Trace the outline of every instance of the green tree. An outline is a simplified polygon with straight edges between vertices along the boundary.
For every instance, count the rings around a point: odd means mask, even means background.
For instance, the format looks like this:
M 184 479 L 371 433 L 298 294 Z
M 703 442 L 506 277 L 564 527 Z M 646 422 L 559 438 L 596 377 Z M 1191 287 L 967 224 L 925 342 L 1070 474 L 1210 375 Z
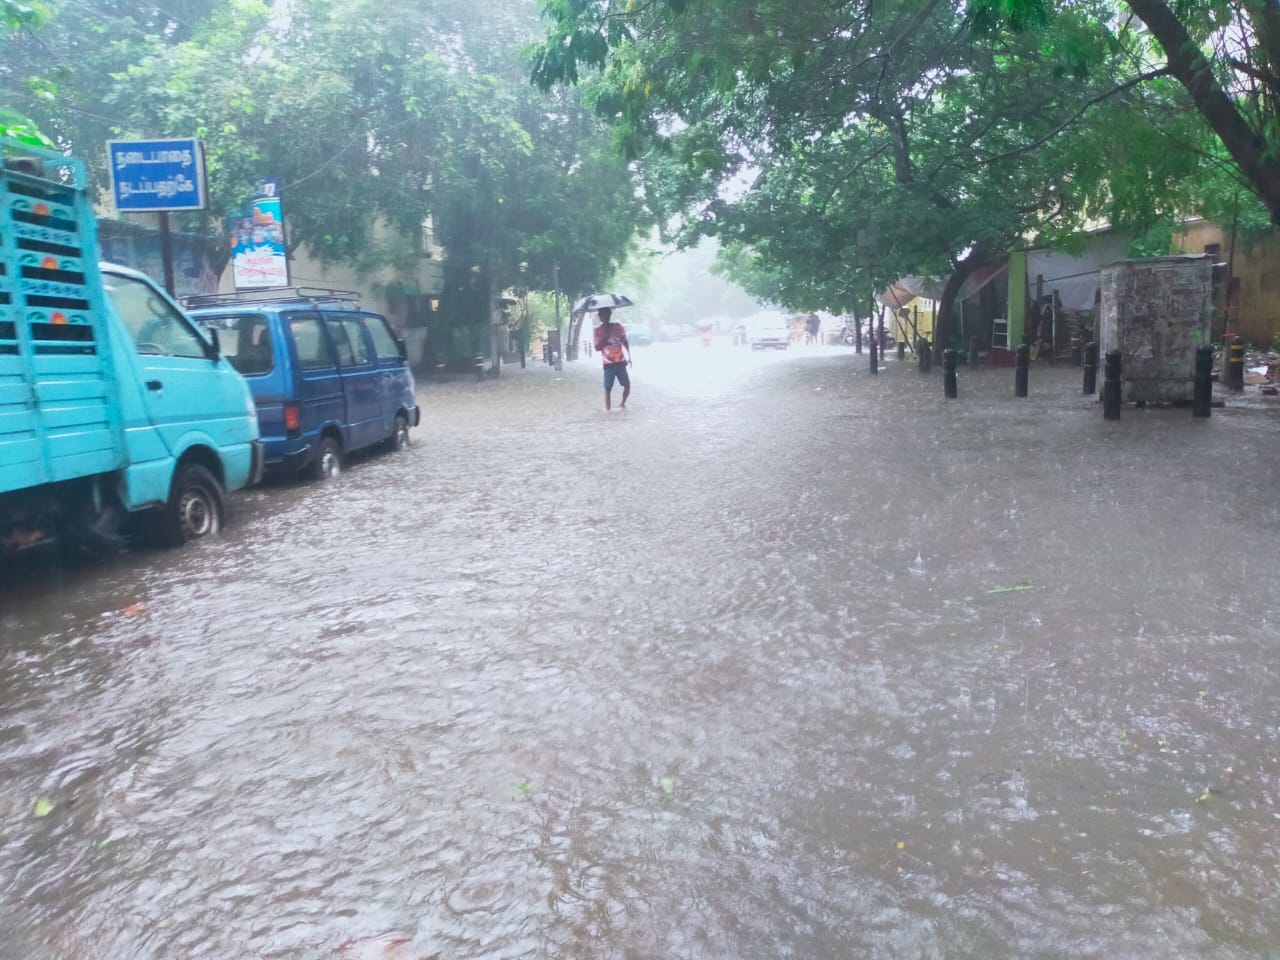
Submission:
M 228 214 L 241 210 L 259 177 L 281 181 L 293 245 L 304 244 L 320 258 L 365 267 L 412 264 L 428 222 L 447 253 L 443 312 L 464 340 L 485 337 L 494 295 L 517 282 L 552 287 L 557 271 L 565 283 L 587 287 L 610 273 L 624 254 L 639 211 L 632 174 L 610 149 L 599 122 L 571 90 L 548 96 L 531 87 L 518 51 L 539 29 L 535 4 L 482 0 L 464 7 L 439 1 L 306 0 L 289 6 L 288 17 L 263 0 L 189 0 L 159 8 L 131 0 L 115 5 L 109 19 L 84 18 L 69 0 L 50 0 L 48 23 L 7 41 L 5 67 L 12 77 L 42 77 L 44 96 L 31 86 L 25 103 L 51 126 L 59 143 L 90 160 L 103 183 L 104 139 L 196 135 L 206 140 L 211 208 L 192 225 L 209 236 L 221 234 Z M 376 242 L 375 217 L 395 227 L 391 242 Z
M 15 103 L 26 98 L 17 96 L 6 84 L 3 98 L 0 102 L 0 136 L 40 147 L 51 148 L 56 146 L 27 115 L 14 108 Z M 23 3 L 16 0 L 0 0 L 0 37 L 40 25 L 44 20 L 44 10 L 40 5 Z M 0 66 L 0 74 L 11 74 L 10 70 Z M 14 79 L 10 75 L 5 79 Z
M 620 145 L 639 160 L 655 217 L 685 240 L 708 232 L 721 237 L 740 265 L 751 265 L 753 291 L 789 305 L 847 310 L 883 281 L 901 273 L 948 273 L 939 339 L 947 337 L 951 296 L 975 264 L 1046 229 L 1069 230 L 1104 199 L 1098 181 L 1077 181 L 1071 165 L 1089 136 L 1132 88 L 1113 82 L 1137 42 L 1130 34 L 1100 35 L 1090 27 L 1109 7 L 1105 2 L 1081 4 L 1036 33 L 975 23 L 952 5 L 920 0 L 897 3 L 789 4 L 774 0 L 744 6 L 727 0 L 670 0 L 642 5 L 552 0 L 549 38 L 538 48 L 533 77 L 543 85 L 578 81 L 591 69 L 595 104 L 615 126 Z
M 1112 37 L 1128 23 L 1117 11 L 1130 10 L 1146 27 L 1167 73 L 1185 90 L 1186 102 L 1216 136 L 1218 150 L 1210 148 L 1204 154 L 1208 161 L 1225 158 L 1235 179 L 1260 200 L 1274 225 L 1280 225 L 1280 6 L 1270 0 L 1176 0 L 1126 0 L 1112 15 L 1090 18 L 1090 27 L 1100 36 Z M 1074 4 L 1059 5 L 1049 0 L 972 0 L 975 16 L 1038 35 L 1052 28 L 1059 18 L 1072 12 Z

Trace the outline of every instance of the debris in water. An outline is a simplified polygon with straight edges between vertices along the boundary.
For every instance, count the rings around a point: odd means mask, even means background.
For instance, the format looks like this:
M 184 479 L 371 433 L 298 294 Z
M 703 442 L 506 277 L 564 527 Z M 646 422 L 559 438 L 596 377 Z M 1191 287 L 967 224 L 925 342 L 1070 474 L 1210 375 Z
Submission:
M 413 943 L 412 938 L 401 934 L 393 933 L 374 937 L 364 938 L 348 941 L 339 947 L 337 955 L 341 960 L 436 960 L 438 954 L 429 955 Z

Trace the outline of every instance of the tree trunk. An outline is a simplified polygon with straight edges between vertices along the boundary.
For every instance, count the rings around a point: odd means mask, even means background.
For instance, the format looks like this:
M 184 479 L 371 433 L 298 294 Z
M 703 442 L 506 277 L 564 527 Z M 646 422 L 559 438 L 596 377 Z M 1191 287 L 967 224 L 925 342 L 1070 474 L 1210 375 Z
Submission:
M 1171 73 L 1187 90 L 1196 109 L 1219 137 L 1249 186 L 1266 205 L 1273 224 L 1280 226 L 1280 160 L 1261 134 L 1250 125 L 1215 78 L 1212 66 L 1165 0 L 1128 0 L 1129 7 L 1145 25 L 1165 53 Z

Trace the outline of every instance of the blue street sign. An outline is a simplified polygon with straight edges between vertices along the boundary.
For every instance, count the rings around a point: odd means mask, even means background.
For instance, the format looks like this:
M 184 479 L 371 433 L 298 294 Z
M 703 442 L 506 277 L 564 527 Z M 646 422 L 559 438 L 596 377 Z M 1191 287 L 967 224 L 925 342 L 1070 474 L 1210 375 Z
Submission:
M 197 139 L 162 139 L 141 141 L 107 141 L 113 195 L 118 212 L 150 212 L 198 210 L 206 208 L 206 186 L 202 143 Z

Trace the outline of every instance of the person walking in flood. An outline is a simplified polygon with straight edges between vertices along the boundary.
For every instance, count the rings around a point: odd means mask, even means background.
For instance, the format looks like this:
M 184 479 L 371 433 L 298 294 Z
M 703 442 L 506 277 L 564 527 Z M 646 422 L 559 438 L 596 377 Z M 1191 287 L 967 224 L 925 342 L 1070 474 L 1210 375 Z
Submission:
M 605 306 L 598 310 L 600 322 L 594 333 L 594 346 L 601 356 L 603 367 L 604 405 L 607 412 L 611 409 L 612 391 L 615 381 L 623 386 L 619 408 L 625 410 L 631 387 L 628 369 L 632 362 L 629 342 L 623 325 L 611 321 L 612 310 Z
M 813 346 L 820 345 L 821 340 L 820 335 L 821 323 L 820 319 L 816 313 L 810 313 L 806 319 L 806 345 Z

